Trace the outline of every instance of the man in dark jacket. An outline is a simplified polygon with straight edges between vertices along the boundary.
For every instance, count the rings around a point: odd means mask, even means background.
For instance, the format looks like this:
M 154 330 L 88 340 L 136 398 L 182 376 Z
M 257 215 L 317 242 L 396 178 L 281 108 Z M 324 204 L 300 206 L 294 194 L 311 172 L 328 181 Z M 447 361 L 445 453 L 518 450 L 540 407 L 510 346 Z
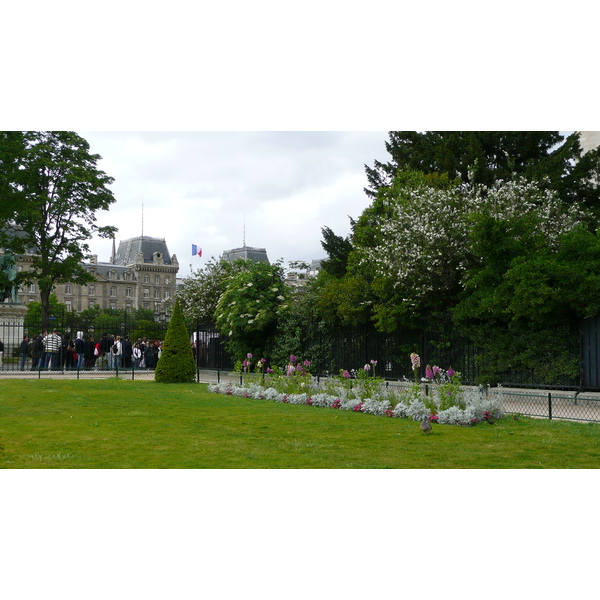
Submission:
M 24 372 L 24 369 L 29 349 L 29 338 L 26 334 L 20 344 L 19 352 L 20 354 L 20 370 Z
M 122 364 L 123 368 L 131 368 L 132 364 L 133 347 L 128 335 L 122 341 Z

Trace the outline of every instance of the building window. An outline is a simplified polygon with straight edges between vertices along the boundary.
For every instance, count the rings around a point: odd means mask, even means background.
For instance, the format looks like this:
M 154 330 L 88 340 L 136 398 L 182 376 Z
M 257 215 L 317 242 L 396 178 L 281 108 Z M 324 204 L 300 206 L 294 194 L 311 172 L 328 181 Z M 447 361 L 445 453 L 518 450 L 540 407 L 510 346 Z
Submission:
M 29 293 L 36 293 L 36 290 L 35 283 L 31 283 L 33 284 L 29 284 Z
M 114 297 L 118 294 L 117 293 L 116 287 L 111 287 L 110 290 L 110 296 Z
M 116 273 L 115 271 L 111 271 L 109 274 L 109 278 L 113 280 L 116 279 Z
M 126 304 L 126 305 L 125 309 L 128 313 L 132 311 L 132 305 L 130 304 Z
M 168 289 L 164 289 L 164 299 L 169 299 L 170 297 L 170 290 Z
M 88 303 L 88 308 L 94 309 L 93 308 L 95 307 L 95 303 L 94 300 L 89 300 Z
M 95 286 L 93 285 L 89 285 L 88 288 L 88 295 L 90 296 L 94 296 L 95 294 Z
M 72 312 L 73 308 L 72 307 L 72 302 L 70 301 L 65 301 L 65 304 L 67 312 Z
M 145 299 L 150 297 L 150 289 L 148 288 L 144 288 L 143 291 L 143 296 Z
M 170 279 L 167 275 L 167 277 L 165 277 L 165 285 L 169 285 L 170 283 Z
M 144 305 L 144 309 L 148 309 L 150 308 L 150 304 L 147 302 L 145 302 Z
M 156 285 L 160 285 L 160 277 L 159 275 L 155 275 L 155 283 Z
M 115 310 L 116 308 L 116 303 L 112 302 L 110 304 L 110 308 L 111 310 Z
M 160 289 L 159 288 L 155 288 L 154 291 L 154 298 L 156 299 L 160 299 L 161 295 L 160 293 Z
M 132 295 L 132 288 L 129 287 L 125 289 L 125 296 L 127 297 L 131 297 Z
M 159 302 L 155 302 L 154 305 L 154 309 L 155 311 L 159 311 L 160 309 L 160 304 Z
M 70 284 L 66 284 L 65 287 L 65 294 L 72 294 L 72 285 Z
M 149 283 L 150 281 L 149 275 L 144 275 L 144 283 Z

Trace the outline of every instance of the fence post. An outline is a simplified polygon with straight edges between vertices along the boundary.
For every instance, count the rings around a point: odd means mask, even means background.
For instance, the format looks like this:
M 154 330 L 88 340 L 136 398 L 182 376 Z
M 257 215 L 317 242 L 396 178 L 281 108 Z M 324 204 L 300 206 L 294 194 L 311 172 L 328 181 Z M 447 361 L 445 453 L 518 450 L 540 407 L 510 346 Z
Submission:
M 548 394 L 548 405 L 549 419 L 552 420 L 552 399 L 550 391 Z

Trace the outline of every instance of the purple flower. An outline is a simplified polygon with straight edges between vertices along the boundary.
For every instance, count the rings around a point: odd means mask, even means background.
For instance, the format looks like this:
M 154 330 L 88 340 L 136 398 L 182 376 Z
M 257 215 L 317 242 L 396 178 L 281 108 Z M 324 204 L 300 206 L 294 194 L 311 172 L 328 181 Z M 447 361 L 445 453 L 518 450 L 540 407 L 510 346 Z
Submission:
M 433 371 L 429 365 L 427 365 L 425 371 L 425 377 L 428 379 L 433 379 L 434 377 Z
M 311 361 L 305 360 L 303 364 L 305 367 L 309 367 L 311 363 L 309 362 Z
M 270 368 L 267 368 L 266 371 L 267 373 L 272 374 L 274 373 L 274 370 Z
M 386 416 L 389 417 L 393 417 L 393 411 L 391 410 L 386 410 L 385 413 Z
M 369 372 L 371 367 L 370 366 L 369 364 L 365 364 L 363 368 L 365 372 Z
M 252 359 L 253 355 L 251 353 L 247 353 L 247 357 L 248 359 Z
M 306 404 L 310 406 L 313 403 L 312 398 L 308 398 L 306 401 Z
M 266 364 L 266 360 L 265 358 L 261 358 L 260 361 L 260 362 L 264 364 L 265 362 Z
M 297 361 L 297 360 L 296 356 L 292 355 L 290 355 L 290 362 L 295 364 Z
M 344 378 L 348 379 L 349 377 L 350 379 L 350 373 L 346 370 L 344 370 L 342 374 Z
M 455 375 L 455 371 L 451 368 L 449 368 L 447 372 L 448 377 L 452 378 Z
M 432 370 L 434 377 L 439 376 L 441 372 L 441 371 L 440 367 L 436 366 L 433 366 Z
M 371 360 L 370 363 L 371 365 L 375 366 L 377 365 L 377 361 L 375 360 Z

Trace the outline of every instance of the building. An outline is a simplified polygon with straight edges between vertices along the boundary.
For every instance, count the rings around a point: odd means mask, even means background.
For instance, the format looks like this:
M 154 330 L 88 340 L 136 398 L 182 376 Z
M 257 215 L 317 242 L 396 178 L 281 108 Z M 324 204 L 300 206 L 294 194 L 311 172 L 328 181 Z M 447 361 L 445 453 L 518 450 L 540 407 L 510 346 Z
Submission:
M 158 314 L 168 314 L 174 300 L 176 288 L 176 279 L 179 267 L 176 255 L 170 255 L 165 239 L 141 236 L 121 241 L 116 252 L 113 243 L 113 252 L 109 262 L 99 262 L 95 254 L 89 262 L 84 264 L 87 271 L 95 277 L 95 281 L 86 285 L 80 285 L 72 283 L 57 285 L 54 291 L 59 301 L 67 306 L 68 310 L 80 312 L 86 309 L 98 306 L 102 309 L 122 309 L 130 311 L 140 308 L 149 309 Z M 32 301 L 39 301 L 39 288 L 35 282 L 21 287 L 18 292 L 19 302 L 25 304 Z M 18 258 L 17 269 L 27 270 L 33 254 L 26 254 Z
M 270 264 L 267 254 L 266 248 L 255 248 L 244 245 L 243 247 L 223 251 L 222 258 L 227 261 L 232 262 L 239 259 L 245 260 L 249 260 L 257 262 L 265 262 Z

